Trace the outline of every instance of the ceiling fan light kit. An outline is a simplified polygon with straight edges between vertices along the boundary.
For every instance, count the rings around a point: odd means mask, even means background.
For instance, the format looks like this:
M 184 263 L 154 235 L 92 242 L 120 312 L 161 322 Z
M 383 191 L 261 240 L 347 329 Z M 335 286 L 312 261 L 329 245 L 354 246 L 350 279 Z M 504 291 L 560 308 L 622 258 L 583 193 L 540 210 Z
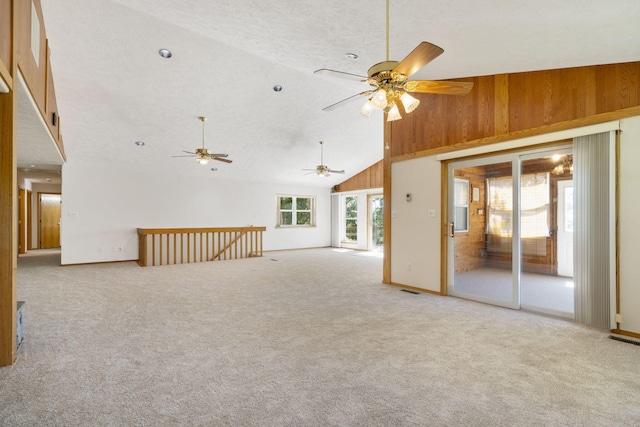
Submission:
M 444 52 L 442 48 L 425 41 L 421 42 L 413 51 L 400 62 L 389 60 L 389 0 L 386 0 L 386 61 L 378 63 L 369 68 L 367 77 L 339 71 L 327 69 L 316 70 L 315 73 L 354 80 L 369 84 L 372 88 L 324 108 L 323 111 L 330 111 L 362 96 L 368 97 L 373 94 L 359 111 L 366 117 L 370 117 L 373 109 L 384 111 L 387 115 L 387 121 L 398 120 L 402 118 L 398 104 L 402 104 L 405 113 L 409 114 L 417 108 L 420 101 L 407 92 L 447 94 L 445 95 L 467 95 L 473 87 L 473 82 L 430 81 L 424 80 L 408 81 L 408 78 Z

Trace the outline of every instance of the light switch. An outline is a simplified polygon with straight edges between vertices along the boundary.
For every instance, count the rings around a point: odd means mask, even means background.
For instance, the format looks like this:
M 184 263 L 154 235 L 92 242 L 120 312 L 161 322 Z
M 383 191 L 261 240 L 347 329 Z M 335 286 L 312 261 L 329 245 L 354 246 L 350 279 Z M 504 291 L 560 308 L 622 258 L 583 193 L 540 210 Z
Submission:
M 428 216 L 434 218 L 436 217 L 436 213 L 435 209 L 429 209 L 428 212 Z

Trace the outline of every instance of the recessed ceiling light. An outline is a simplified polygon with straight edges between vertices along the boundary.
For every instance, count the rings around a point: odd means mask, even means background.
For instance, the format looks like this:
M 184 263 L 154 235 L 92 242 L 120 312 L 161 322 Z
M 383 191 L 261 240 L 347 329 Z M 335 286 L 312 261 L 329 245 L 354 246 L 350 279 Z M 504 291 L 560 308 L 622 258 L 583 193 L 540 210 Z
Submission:
M 274 91 L 278 92 L 282 91 L 283 87 L 280 85 L 275 85 L 273 88 Z
M 218 169 L 214 167 L 210 169 L 212 170 L 210 171 L 217 171 Z
M 164 58 L 171 58 L 172 54 L 173 53 L 169 50 L 165 48 L 163 48 L 158 51 L 159 55 L 163 57 Z
M 354 60 L 358 59 L 358 55 L 353 53 L 346 53 L 345 56 L 346 57 L 350 59 Z
M 145 142 L 141 141 L 137 141 L 136 140 L 135 145 L 140 146 L 144 146 L 145 144 Z

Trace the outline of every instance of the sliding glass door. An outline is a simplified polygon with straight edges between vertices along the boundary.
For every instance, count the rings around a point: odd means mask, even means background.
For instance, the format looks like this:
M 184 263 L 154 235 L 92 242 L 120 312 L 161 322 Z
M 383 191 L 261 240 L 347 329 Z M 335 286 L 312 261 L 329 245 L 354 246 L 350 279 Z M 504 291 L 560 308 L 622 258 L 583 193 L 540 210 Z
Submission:
M 573 223 L 573 198 L 571 190 L 573 168 L 571 147 L 563 146 L 556 149 L 535 150 L 525 153 L 516 153 L 450 163 L 448 167 L 449 232 L 448 245 L 448 290 L 451 295 L 511 308 L 523 308 L 555 315 L 572 318 L 574 314 L 572 264 L 573 235 L 569 232 Z

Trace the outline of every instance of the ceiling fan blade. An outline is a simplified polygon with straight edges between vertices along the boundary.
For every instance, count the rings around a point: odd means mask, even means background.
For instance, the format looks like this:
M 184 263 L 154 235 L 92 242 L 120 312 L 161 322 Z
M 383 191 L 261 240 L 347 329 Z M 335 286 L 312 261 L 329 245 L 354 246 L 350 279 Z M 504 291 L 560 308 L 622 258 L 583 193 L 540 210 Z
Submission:
M 215 160 L 227 163 L 232 163 L 232 160 L 227 159 L 214 156 L 212 156 L 212 159 Z
M 173 157 L 196 157 L 195 153 L 194 155 L 182 155 L 170 156 Z
M 358 99 L 363 96 L 367 96 L 373 93 L 375 91 L 373 90 L 368 90 L 366 91 L 365 91 L 347 98 L 340 101 L 322 109 L 324 111 L 331 111 L 342 106 L 355 100 Z
M 208 153 L 208 157 L 209 156 L 212 158 L 216 158 L 220 157 L 224 158 L 228 157 L 228 154 L 216 153 Z
M 403 89 L 408 92 L 430 93 L 452 95 L 467 95 L 473 87 L 473 82 L 436 81 L 418 80 L 406 82 L 403 86 Z
M 329 169 L 328 172 L 333 173 L 343 174 L 346 172 L 343 170 L 333 170 Z
M 191 152 L 183 150 L 183 152 L 189 154 L 195 155 L 198 153 L 192 152 Z
M 423 41 L 406 57 L 392 70 L 398 72 L 406 76 L 410 76 L 422 68 L 427 64 L 444 52 L 444 50 L 438 46 L 425 41 Z
M 350 73 L 344 72 L 328 69 L 319 69 L 314 72 L 315 74 L 346 79 L 358 81 L 365 82 L 369 79 L 365 76 L 362 76 Z
M 316 171 L 315 167 L 314 169 L 306 168 L 307 169 L 302 169 L 300 170 L 307 171 Z

